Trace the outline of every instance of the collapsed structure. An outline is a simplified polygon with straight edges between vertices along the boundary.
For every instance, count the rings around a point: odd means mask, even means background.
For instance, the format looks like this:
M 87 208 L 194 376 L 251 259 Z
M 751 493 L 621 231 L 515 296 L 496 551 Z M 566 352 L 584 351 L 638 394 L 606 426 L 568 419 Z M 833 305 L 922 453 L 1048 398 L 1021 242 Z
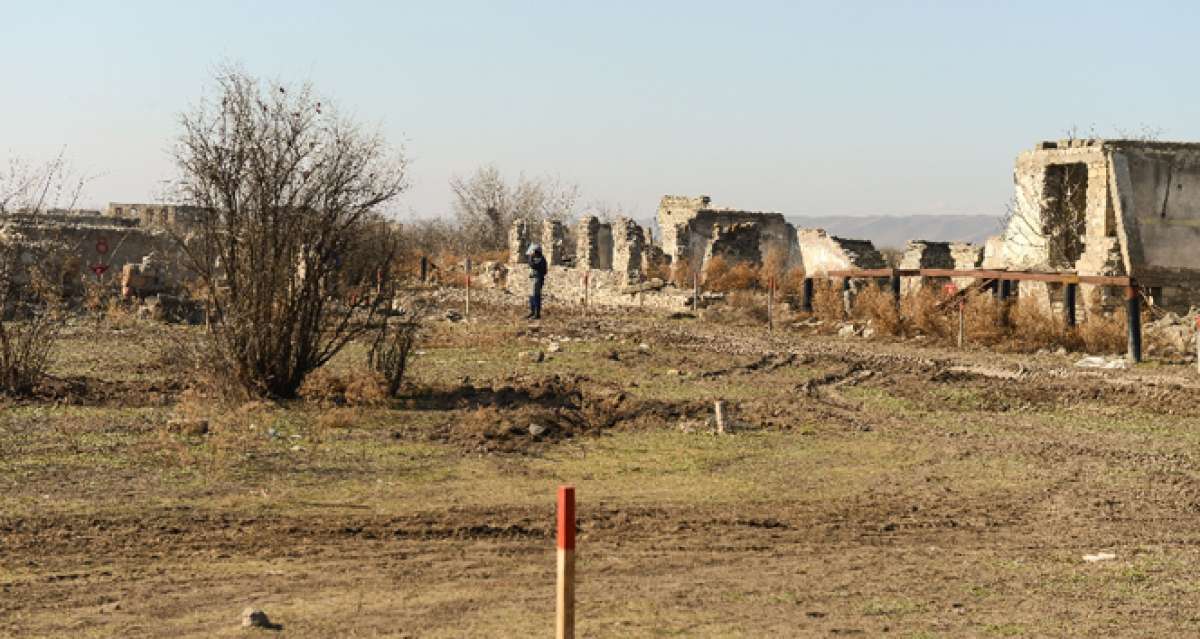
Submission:
M 41 257 L 44 248 L 53 242 L 66 256 L 64 280 L 72 286 L 80 286 L 89 278 L 120 281 L 124 295 L 140 297 L 179 289 L 185 276 L 179 245 L 172 233 L 186 233 L 202 209 L 172 205 L 112 203 L 104 210 L 56 210 L 32 214 L 12 214 L 0 220 L 0 241 L 18 248 L 21 252 L 20 258 L 30 264 Z

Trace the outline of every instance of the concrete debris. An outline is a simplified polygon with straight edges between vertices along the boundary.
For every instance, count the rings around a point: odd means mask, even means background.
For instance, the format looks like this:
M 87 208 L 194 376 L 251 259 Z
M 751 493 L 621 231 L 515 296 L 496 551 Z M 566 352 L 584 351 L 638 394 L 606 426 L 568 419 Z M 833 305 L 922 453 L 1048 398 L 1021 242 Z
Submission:
M 1103 356 L 1087 356 L 1077 361 L 1074 365 L 1081 368 L 1118 369 L 1127 369 L 1130 363 L 1123 357 L 1117 357 L 1107 358 Z
M 1091 563 L 1103 561 L 1113 560 L 1117 558 L 1117 554 L 1106 552 L 1100 552 L 1100 553 L 1084 555 L 1081 557 L 1085 561 Z

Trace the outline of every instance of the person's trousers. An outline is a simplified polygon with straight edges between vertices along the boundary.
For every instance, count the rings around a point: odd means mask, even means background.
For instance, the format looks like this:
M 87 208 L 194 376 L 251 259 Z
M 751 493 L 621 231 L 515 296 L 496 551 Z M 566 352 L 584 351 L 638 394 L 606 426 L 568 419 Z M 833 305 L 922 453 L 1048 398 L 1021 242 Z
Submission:
M 535 318 L 540 317 L 542 302 L 542 291 L 544 282 L 544 278 L 534 278 L 532 282 L 532 293 L 529 299 L 530 307 L 530 314 Z

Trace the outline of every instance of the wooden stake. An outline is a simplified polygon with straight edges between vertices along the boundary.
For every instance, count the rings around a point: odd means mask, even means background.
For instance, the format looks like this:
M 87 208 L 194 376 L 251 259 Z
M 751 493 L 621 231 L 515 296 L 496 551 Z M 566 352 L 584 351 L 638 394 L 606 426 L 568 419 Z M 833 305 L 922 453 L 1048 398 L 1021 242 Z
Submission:
M 775 278 L 773 276 L 769 278 L 768 289 L 768 307 L 767 311 L 768 315 L 768 328 L 769 332 L 773 332 L 773 304 L 775 285 Z
M 965 299 L 960 299 L 958 305 L 958 328 L 957 345 L 959 349 L 962 349 L 964 345 L 965 325 Z
M 575 589 L 575 534 L 576 530 L 575 507 L 575 490 L 573 486 L 560 486 L 558 490 L 557 525 L 557 580 L 556 639 L 573 639 L 575 635 L 574 595 Z
M 469 320 L 470 316 L 471 286 L 471 258 L 467 257 L 465 262 L 466 270 L 466 281 L 465 302 L 464 319 Z
M 724 410 L 724 401 L 716 401 L 714 407 L 715 413 L 716 429 L 718 434 L 724 434 L 726 430 Z

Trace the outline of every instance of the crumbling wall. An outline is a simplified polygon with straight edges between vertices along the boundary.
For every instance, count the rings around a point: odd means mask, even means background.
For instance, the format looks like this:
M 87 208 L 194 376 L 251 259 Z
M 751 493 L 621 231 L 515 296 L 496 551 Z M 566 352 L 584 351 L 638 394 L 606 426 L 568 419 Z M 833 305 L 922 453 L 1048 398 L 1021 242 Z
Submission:
M 921 240 L 910 240 L 907 244 L 906 249 L 898 265 L 899 269 L 924 269 L 928 268 L 947 269 L 954 268 L 954 260 L 950 243 Z M 901 280 L 902 293 L 911 293 L 928 284 L 934 285 L 949 280 L 941 278 L 906 277 Z
M 571 262 L 571 256 L 567 253 L 565 240 L 566 236 L 564 225 L 558 220 L 544 220 L 542 226 L 542 232 L 541 241 L 543 254 L 548 264 L 554 266 L 567 264 Z
M 952 242 L 950 246 L 950 254 L 954 270 L 973 270 L 982 268 L 984 253 L 983 247 L 969 243 L 961 242 Z M 966 277 L 956 277 L 951 280 L 960 289 L 968 287 L 974 283 L 976 278 Z
M 508 240 L 509 252 L 509 263 L 519 263 L 526 260 L 526 252 L 530 244 L 529 231 L 527 223 L 523 220 L 515 220 L 510 227 Z
M 630 219 L 622 217 L 618 219 L 614 226 L 613 271 L 630 283 L 635 283 L 639 281 L 642 273 L 643 234 L 640 226 Z
M 759 227 L 759 261 L 769 253 L 774 252 L 780 255 L 786 267 L 798 264 L 800 259 L 795 227 L 787 222 L 782 214 L 710 207 L 711 200 L 707 195 L 695 198 L 679 196 L 663 196 L 658 207 L 658 222 L 663 235 L 663 252 L 671 258 L 673 264 L 689 263 L 698 268 L 705 255 L 711 254 L 710 245 L 715 238 L 715 229 L 742 224 L 753 224 Z
M 822 276 L 831 271 L 857 269 L 867 269 L 884 268 L 887 263 L 869 240 L 852 240 L 830 236 L 824 230 L 818 229 L 799 229 L 797 233 L 798 245 L 805 273 L 811 276 Z
M 753 223 L 742 222 L 728 225 L 718 225 L 714 227 L 712 240 L 708 243 L 703 262 L 705 269 L 713 257 L 719 256 L 728 262 L 748 262 L 754 264 L 761 264 L 763 256 L 760 248 L 761 240 L 760 225 Z

